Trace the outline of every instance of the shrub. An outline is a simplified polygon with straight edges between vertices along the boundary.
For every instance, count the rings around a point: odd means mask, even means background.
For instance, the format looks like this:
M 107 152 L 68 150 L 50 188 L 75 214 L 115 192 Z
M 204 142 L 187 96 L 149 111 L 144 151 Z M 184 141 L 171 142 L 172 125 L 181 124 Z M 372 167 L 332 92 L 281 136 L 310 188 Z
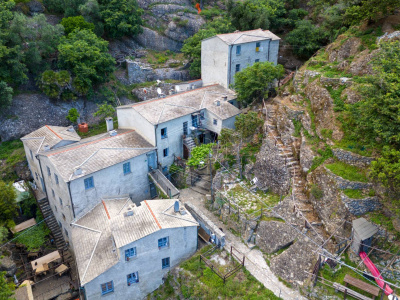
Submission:
M 70 121 L 72 123 L 76 123 L 80 115 L 76 108 L 71 108 L 69 111 L 67 117 L 66 115 L 66 119 Z
M 67 35 L 77 29 L 78 30 L 87 29 L 93 31 L 95 27 L 93 23 L 86 22 L 83 16 L 76 16 L 72 17 L 64 18 L 61 21 L 61 26 L 62 24 L 65 30 L 65 34 Z
M 323 196 L 324 195 L 323 192 L 317 185 L 313 184 L 311 187 L 311 191 L 310 191 L 313 196 L 317 199 L 321 199 Z

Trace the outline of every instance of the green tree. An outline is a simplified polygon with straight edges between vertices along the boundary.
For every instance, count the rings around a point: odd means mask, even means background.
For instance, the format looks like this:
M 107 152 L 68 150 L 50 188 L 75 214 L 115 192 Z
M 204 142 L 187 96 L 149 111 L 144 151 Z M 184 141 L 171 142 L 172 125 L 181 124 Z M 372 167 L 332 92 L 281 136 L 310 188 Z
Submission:
M 198 146 L 193 148 L 191 152 L 191 156 L 187 162 L 188 165 L 192 167 L 196 167 L 200 165 L 202 161 L 205 165 L 206 162 L 207 157 L 208 158 L 210 153 L 212 153 L 212 149 L 215 144 L 213 143 L 209 143 L 211 144 L 202 144 Z
M 95 117 L 99 117 L 103 119 L 107 117 L 112 117 L 114 120 L 115 116 L 115 109 L 112 105 L 105 103 L 101 104 L 103 105 L 98 105 L 98 110 L 93 114 Z
M 102 36 L 104 32 L 104 25 L 101 18 L 100 6 L 97 0 L 87 0 L 84 4 L 79 7 L 79 10 L 81 14 L 85 19 L 87 21 L 94 24 L 95 26 L 94 32 L 99 36 Z
M 260 28 L 265 29 L 278 29 L 285 21 L 284 17 L 286 13 L 285 2 L 278 0 L 253 0 L 237 1 L 229 0 L 227 5 L 229 17 L 231 18 L 234 27 L 239 30 L 251 30 Z
M 138 7 L 136 0 L 100 0 L 99 3 L 101 12 L 100 12 L 102 19 L 104 23 L 104 28 L 108 36 L 115 38 L 121 37 L 125 35 L 134 36 L 142 32 L 142 20 L 141 16 L 144 10 Z
M 38 77 L 38 82 L 39 86 L 44 93 L 51 98 L 55 98 L 60 99 L 66 89 L 70 88 L 71 83 L 71 79 L 70 75 L 68 71 L 60 71 L 56 72 L 51 70 L 46 70 L 48 71 L 43 72 L 39 78 Z
M 115 61 L 108 52 L 108 42 L 99 38 L 91 31 L 84 29 L 85 30 L 75 31 L 69 34 L 68 37 L 63 37 L 58 47 L 59 53 L 59 67 L 70 71 L 73 75 L 72 86 L 75 92 L 82 95 L 88 94 L 89 89 L 93 86 L 107 81 L 114 70 Z
M 260 100 L 265 97 L 267 97 L 269 91 L 274 80 L 282 77 L 284 73 L 284 69 L 282 65 L 275 65 L 270 62 L 264 62 L 262 63 L 256 63 L 235 74 L 235 80 L 234 87 L 237 94 L 237 100 L 246 105 L 249 104 L 255 100 Z
M 6 272 L 0 272 L 0 299 L 11 299 L 14 294 L 15 287 L 13 283 L 8 283 L 6 279 Z
M 0 244 L 4 243 L 7 239 L 8 233 L 8 229 L 5 227 L 0 226 Z
M 400 150 L 400 56 L 400 40 L 380 43 L 380 50 L 373 60 L 372 64 L 376 74 L 369 77 L 368 83 L 361 87 L 361 92 L 363 96 L 363 100 L 355 104 L 351 109 L 351 116 L 356 125 L 354 131 L 365 140 L 373 144 L 377 142 L 386 145 L 391 145 Z
M 18 206 L 16 200 L 16 193 L 14 188 L 11 183 L 7 183 L 1 180 L 0 181 L 0 224 L 6 224 L 11 220 L 18 215 L 18 211 L 17 210 Z
M 371 168 L 370 177 L 375 179 L 384 185 L 384 186 L 389 188 L 391 192 L 398 196 L 400 192 L 400 151 L 386 146 L 382 152 L 381 157 L 371 163 Z
M 80 115 L 77 109 L 75 108 L 71 108 L 69 111 L 67 117 L 66 115 L 66 119 L 70 121 L 72 123 L 77 123 L 77 121 L 80 116 Z
M 298 56 L 302 58 L 307 59 L 313 55 L 326 41 L 326 35 L 324 30 L 313 25 L 310 20 L 302 20 L 298 22 L 297 21 L 295 29 L 290 32 L 286 37 L 286 41 L 293 47 L 293 52 Z
M 36 73 L 40 72 L 49 67 L 49 58 L 55 58 L 56 48 L 60 38 L 64 32 L 64 28 L 60 25 L 56 25 L 54 26 L 48 23 L 45 15 L 41 14 L 36 15 L 30 18 L 20 13 L 16 13 L 10 24 L 10 43 L 15 46 L 20 46 L 19 48 L 23 55 L 23 62 L 31 72 Z
M 7 85 L 7 83 L 3 81 L 0 81 L 0 109 L 4 109 L 9 107 L 11 104 L 12 103 L 12 99 L 13 89 Z
M 95 27 L 93 23 L 86 22 L 83 16 L 75 16 L 73 17 L 63 18 L 61 21 L 61 25 L 63 26 L 65 30 L 65 34 L 67 35 L 76 29 L 80 30 L 85 29 L 91 30 L 93 31 Z
M 191 62 L 189 70 L 191 76 L 197 78 L 201 76 L 201 40 L 217 35 L 215 34 L 227 33 L 233 31 L 234 29 L 229 20 L 225 18 L 216 18 L 211 22 L 206 24 L 206 26 L 198 31 L 197 33 L 185 40 L 183 46 L 181 50 L 184 54 Z
M 357 1 L 350 0 L 346 0 L 348 7 L 345 13 L 345 21 L 350 25 L 357 25 L 363 20 L 371 21 L 375 21 L 380 19 L 393 13 L 395 9 L 399 7 L 399 0 L 355 0 Z
M 257 113 L 253 111 L 249 111 L 249 112 L 245 114 L 243 113 L 236 117 L 235 123 L 235 127 L 237 131 L 238 131 L 242 138 L 247 138 L 251 137 L 255 134 L 257 129 L 264 123 L 263 119 L 259 117 Z

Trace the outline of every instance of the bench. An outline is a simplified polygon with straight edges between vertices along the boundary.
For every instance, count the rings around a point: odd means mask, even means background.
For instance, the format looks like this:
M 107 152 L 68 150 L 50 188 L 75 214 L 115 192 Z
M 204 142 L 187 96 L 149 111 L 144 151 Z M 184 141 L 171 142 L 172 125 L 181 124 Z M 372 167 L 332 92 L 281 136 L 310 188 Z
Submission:
M 349 288 L 338 283 L 333 283 L 333 287 L 334 287 L 336 291 L 339 291 L 344 293 L 344 298 L 342 299 L 346 299 L 347 294 L 348 295 L 360 300 L 372 300 L 372 298 L 370 298 L 359 293 L 353 290 L 349 289 Z
M 353 277 L 347 274 L 346 273 L 344 280 L 346 288 L 348 284 L 349 284 L 358 288 L 364 291 L 369 293 L 369 294 L 373 295 L 372 299 L 375 299 L 375 297 L 379 296 L 380 288 L 377 287 L 367 283 L 359 279 Z

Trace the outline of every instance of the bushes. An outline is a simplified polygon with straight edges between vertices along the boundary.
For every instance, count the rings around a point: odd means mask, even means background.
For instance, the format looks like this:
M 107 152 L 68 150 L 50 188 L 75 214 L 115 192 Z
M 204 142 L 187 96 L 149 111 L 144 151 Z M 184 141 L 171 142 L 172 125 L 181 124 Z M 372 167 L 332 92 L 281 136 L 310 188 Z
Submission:
M 95 27 L 93 23 L 86 22 L 83 16 L 77 16 L 73 17 L 63 18 L 61 21 L 61 26 L 62 24 L 65 30 L 65 34 L 67 35 L 75 30 L 75 29 L 80 30 L 85 29 L 93 31 Z
M 41 76 L 39 77 L 38 82 L 40 88 L 45 94 L 51 98 L 55 98 L 59 99 L 62 95 L 65 90 L 70 86 L 71 80 L 70 74 L 66 71 L 60 71 L 56 72 L 51 70 L 46 70 L 48 71 L 43 72 Z

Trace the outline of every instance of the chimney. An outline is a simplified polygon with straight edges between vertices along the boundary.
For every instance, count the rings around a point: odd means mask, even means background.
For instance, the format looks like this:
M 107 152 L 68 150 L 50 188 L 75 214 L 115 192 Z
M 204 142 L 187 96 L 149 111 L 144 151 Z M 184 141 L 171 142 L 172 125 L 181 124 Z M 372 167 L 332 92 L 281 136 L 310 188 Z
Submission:
M 105 118 L 107 129 L 108 132 L 113 130 L 114 129 L 113 126 L 113 118 L 109 117 L 108 117 L 106 118 Z
M 223 95 L 222 97 L 223 101 L 227 101 L 227 95 Z
M 216 106 L 220 106 L 220 101 L 218 98 L 215 102 Z
M 180 211 L 180 205 L 178 199 L 176 202 L 175 200 L 174 207 L 174 212 L 177 213 Z
M 117 135 L 117 131 L 115 130 L 111 130 L 110 132 L 109 130 L 109 135 L 112 136 L 116 136 Z
M 44 146 L 44 151 L 49 151 L 50 150 L 50 146 L 47 144 L 45 145 Z
M 74 175 L 77 176 L 81 175 L 82 174 L 82 170 L 80 167 L 74 170 Z
M 72 132 L 74 132 L 74 130 L 73 126 L 69 126 L 67 129 L 67 131 Z

